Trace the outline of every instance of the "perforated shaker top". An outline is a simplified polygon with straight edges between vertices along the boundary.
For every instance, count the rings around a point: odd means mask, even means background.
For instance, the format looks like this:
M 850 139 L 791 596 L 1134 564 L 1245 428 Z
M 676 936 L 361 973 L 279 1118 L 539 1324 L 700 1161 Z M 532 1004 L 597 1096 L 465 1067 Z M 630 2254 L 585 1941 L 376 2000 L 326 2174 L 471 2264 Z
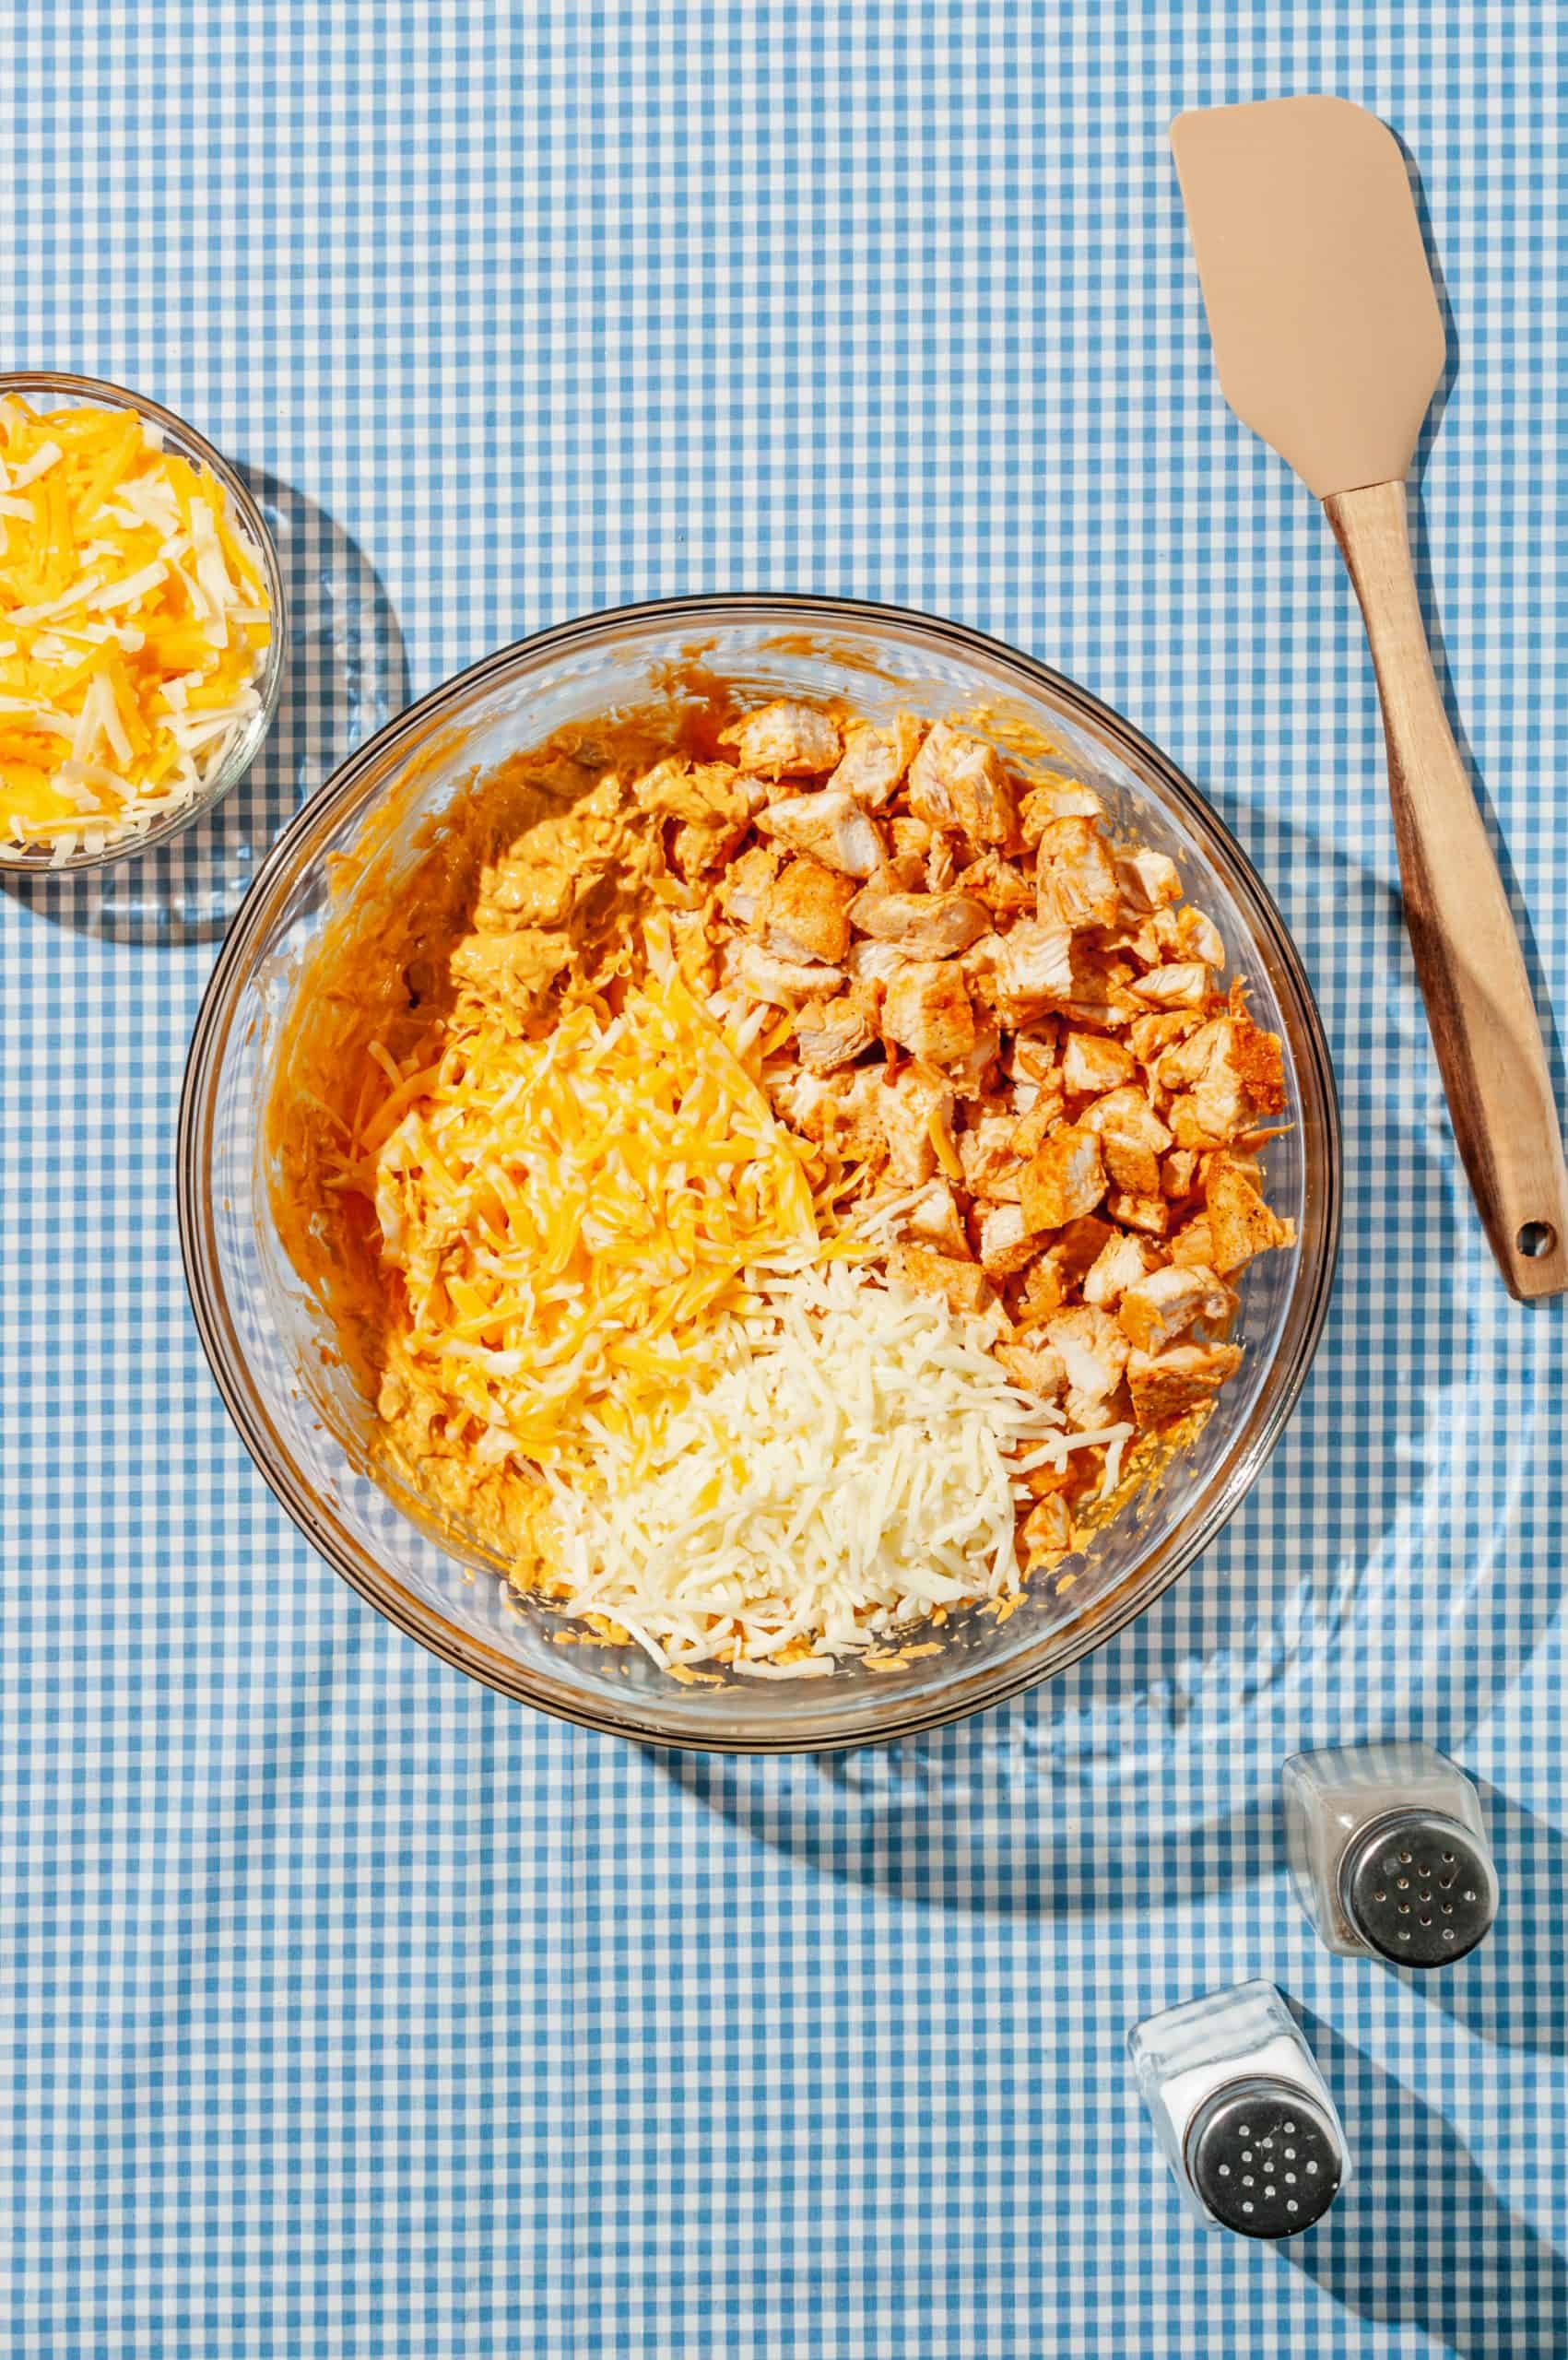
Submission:
M 1375 1950 L 1391 1961 L 1424 1969 L 1441 1965 L 1463 1956 L 1481 1941 L 1495 1918 L 1499 1893 L 1490 1857 L 1476 1836 L 1460 1823 L 1431 1811 L 1413 1810 L 1382 1818 L 1363 1831 L 1347 1851 L 1340 1870 L 1341 1899 L 1350 1922 Z
M 1186 2166 L 1197 2195 L 1223 2225 L 1253 2238 L 1278 2239 L 1291 2236 L 1319 2221 L 1338 2194 L 1343 2176 L 1343 2153 L 1331 2118 L 1296 2084 L 1269 2076 L 1251 2076 L 1226 2084 L 1207 2099 L 1193 2118 L 1185 2142 Z

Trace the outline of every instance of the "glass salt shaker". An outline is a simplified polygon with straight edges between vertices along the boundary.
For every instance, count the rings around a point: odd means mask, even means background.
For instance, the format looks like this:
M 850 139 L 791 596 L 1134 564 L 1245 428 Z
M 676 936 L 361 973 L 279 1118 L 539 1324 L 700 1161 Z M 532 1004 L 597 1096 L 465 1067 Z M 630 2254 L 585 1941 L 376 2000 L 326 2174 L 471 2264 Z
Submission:
M 1288 1759 L 1282 1772 L 1288 1857 L 1298 1896 L 1325 1944 L 1338 1955 L 1376 1955 L 1420 1969 L 1440 1966 L 1473 1950 L 1491 1927 L 1498 1906 L 1498 1886 L 1477 1789 L 1447 1756 L 1421 1743 L 1400 1741 L 1305 1752 Z
M 1322 2218 L 1350 2175 L 1343 2129 L 1329 2091 L 1298 2026 L 1275 1985 L 1257 1979 L 1187 2002 L 1140 2023 L 1129 2033 L 1128 2047 L 1137 2080 L 1188 2212 L 1205 2228 L 1224 2227 L 1256 2238 L 1277 2239 L 1295 2235 Z

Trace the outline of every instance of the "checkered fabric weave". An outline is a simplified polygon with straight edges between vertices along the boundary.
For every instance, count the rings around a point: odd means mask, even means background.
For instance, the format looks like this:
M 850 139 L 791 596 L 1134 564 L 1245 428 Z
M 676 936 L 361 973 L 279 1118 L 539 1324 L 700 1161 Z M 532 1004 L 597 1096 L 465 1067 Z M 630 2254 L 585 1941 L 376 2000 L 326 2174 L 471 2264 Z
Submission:
M 4 1638 L 0 1638 L 0 2346 L 29 2360 L 334 2355 L 1175 2360 L 1175 2354 L 1550 2356 L 1566 2352 L 1562 1306 L 1513 1307 L 1494 1279 L 1458 1172 L 1401 930 L 1372 683 L 1348 588 L 1312 501 L 1225 410 L 1213 373 L 1164 135 L 1181 106 L 1323 88 L 1376 108 L 1417 159 L 1452 321 L 1455 373 L 1420 465 L 1425 590 L 1546 994 L 1568 1021 L 1568 704 L 1562 517 L 1564 228 L 1557 12 L 1544 0 L 1241 0 L 1238 6 L 1003 0 L 3 0 L 4 365 L 71 367 L 143 387 L 196 422 L 251 476 L 277 526 L 296 608 L 287 702 L 258 770 L 214 822 L 99 879 L 0 892 Z M 1303 945 L 1335 1044 L 1348 1126 L 1348 1245 L 1327 1336 L 1297 1417 L 1243 1513 L 1170 1597 L 1078 1671 L 989 1717 L 884 1752 L 769 1763 L 651 1753 L 552 1724 L 481 1691 L 379 1622 L 295 1536 L 230 1433 L 195 1339 L 177 1263 L 171 1146 L 185 1042 L 218 936 L 284 815 L 381 718 L 495 644 L 599 604 L 736 585 L 847 591 L 955 615 L 1049 659 L 1129 714 L 1196 777 L 1252 851 Z M 1486 1782 L 1505 1891 L 1501 1924 L 1471 1962 L 1422 1986 L 1319 1950 L 1287 1893 L 1275 1800 L 1279 1760 L 1305 1741 L 1405 1731 L 1444 1744 Z M 1300 2002 L 1352 2137 L 1358 2177 L 1326 2226 L 1285 2251 L 1197 2234 L 1179 2214 L 1126 2069 L 1126 2028 L 1154 2007 L 1259 1972 Z

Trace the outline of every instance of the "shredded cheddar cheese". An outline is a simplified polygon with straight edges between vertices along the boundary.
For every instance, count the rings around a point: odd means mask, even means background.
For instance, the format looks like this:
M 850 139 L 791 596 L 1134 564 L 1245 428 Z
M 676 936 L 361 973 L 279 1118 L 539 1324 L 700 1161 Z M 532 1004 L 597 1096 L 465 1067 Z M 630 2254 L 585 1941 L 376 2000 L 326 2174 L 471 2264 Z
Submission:
M 225 487 L 160 444 L 155 428 L 133 411 L 87 406 L 37 412 L 21 398 L 0 399 L 0 838 L 9 849 L 100 850 L 196 801 L 261 704 L 256 682 L 273 627 L 260 559 L 239 525 Z

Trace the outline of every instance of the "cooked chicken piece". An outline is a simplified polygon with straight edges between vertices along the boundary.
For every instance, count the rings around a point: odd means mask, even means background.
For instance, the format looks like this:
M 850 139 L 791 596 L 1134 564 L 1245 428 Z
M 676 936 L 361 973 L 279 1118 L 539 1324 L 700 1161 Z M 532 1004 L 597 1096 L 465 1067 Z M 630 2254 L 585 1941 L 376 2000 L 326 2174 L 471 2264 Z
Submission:
M 911 852 L 901 854 L 895 851 L 885 860 L 862 890 L 867 892 L 905 893 L 924 892 L 926 889 L 926 862 L 921 855 Z
M 1051 1017 L 1043 1015 L 1032 1022 L 1027 1031 L 1020 1031 L 1015 1035 L 1009 1055 L 1010 1068 L 1015 1077 L 1042 1082 L 1055 1075 L 1057 1063 L 1058 1028 Z
M 1218 1168 L 1210 1167 L 1206 1190 L 1207 1220 L 1212 1248 L 1212 1268 L 1224 1275 L 1240 1268 L 1258 1253 L 1293 1243 L 1293 1226 L 1272 1212 L 1244 1169 L 1227 1161 L 1220 1161 Z
M 852 979 L 857 985 L 873 985 L 884 989 L 908 962 L 902 950 L 891 945 L 863 938 L 853 941 L 845 964 Z
M 1035 910 L 1037 887 L 1024 872 L 996 851 L 988 851 L 964 867 L 960 880 L 962 891 L 982 903 L 996 915 L 1009 919 Z
M 828 717 L 808 706 L 782 699 L 752 712 L 723 735 L 721 742 L 736 745 L 743 771 L 772 777 L 788 774 L 815 774 L 831 772 L 839 761 L 843 747 L 839 729 Z
M 717 896 L 721 909 L 733 924 L 744 927 L 749 926 L 756 914 L 758 904 L 777 873 L 782 855 L 772 845 L 752 844 L 729 867 L 719 885 Z
M 883 1034 L 914 1055 L 940 1064 L 967 1056 L 975 1046 L 976 1031 L 973 1008 L 961 969 L 941 960 L 914 961 L 903 966 L 887 988 L 881 1017 Z
M 1059 1079 L 1054 1075 L 1047 1083 L 1022 1085 L 1034 1093 L 1034 1103 L 1014 1127 L 1011 1136 L 1012 1153 L 1024 1162 L 1032 1157 L 1064 1119 L 1065 1100 Z
M 950 1177 L 957 1177 L 960 1169 L 952 1134 L 953 1093 L 941 1080 L 913 1068 L 901 1073 L 894 1084 L 878 1080 L 872 1103 L 888 1148 L 890 1179 L 905 1187 L 922 1186 L 932 1177 L 939 1159 Z
M 1177 1148 L 1171 1150 L 1163 1159 L 1161 1165 L 1161 1193 L 1172 1201 L 1179 1201 L 1190 1195 L 1196 1184 L 1199 1160 L 1197 1154 L 1190 1150 Z
M 792 1010 L 808 999 L 832 996 L 845 981 L 844 972 L 834 966 L 781 959 L 754 942 L 747 941 L 732 947 L 735 955 L 726 963 L 726 974 L 750 997 Z
M 1014 785 L 996 750 L 981 739 L 944 723 L 936 723 L 911 765 L 908 776 L 909 801 L 914 813 L 936 827 L 958 829 L 978 852 L 988 845 L 1006 847 L 1017 835 L 1017 816 Z
M 881 863 L 884 849 L 875 823 L 861 811 L 845 789 L 823 789 L 818 792 L 784 797 L 770 803 L 757 814 L 757 826 L 766 834 L 777 836 L 796 849 L 811 855 L 825 866 L 860 879 L 871 876 Z
M 1162 1197 L 1139 1195 L 1124 1189 L 1113 1188 L 1106 1198 L 1106 1210 L 1116 1221 L 1156 1237 L 1164 1237 L 1170 1229 L 1171 1206 Z
M 1171 1261 L 1180 1267 L 1213 1267 L 1214 1244 L 1206 1216 L 1197 1216 L 1183 1226 L 1171 1241 L 1168 1250 Z
M 1200 1008 L 1213 986 L 1209 969 L 1197 960 L 1157 967 L 1133 979 L 1128 986 L 1136 999 L 1157 1008 Z
M 946 1061 L 946 1074 L 957 1096 L 962 1101 L 984 1096 L 994 1081 L 996 1066 L 1000 1044 L 1000 1035 L 994 1024 L 977 1021 L 974 1045 L 962 1058 Z
M 1138 969 L 1147 970 L 1162 964 L 1167 953 L 1157 931 L 1156 920 L 1148 916 L 1134 918 L 1124 914 L 1114 927 L 1099 929 L 1099 949 L 1109 953 L 1125 953 Z
M 1037 853 L 1038 914 L 1043 924 L 1059 924 L 1076 931 L 1093 926 L 1114 926 L 1120 912 L 1119 890 L 1110 852 L 1093 822 L 1084 818 L 1064 818 L 1051 821 L 1041 836 Z
M 569 936 L 546 929 L 528 927 L 504 933 L 477 931 L 457 944 L 449 960 L 453 980 L 470 988 L 490 1006 L 506 1011 L 519 1022 L 544 1000 L 557 975 L 568 965 L 572 950 Z
M 1051 1252 L 1039 1257 L 1019 1278 L 1008 1283 L 1009 1306 L 1015 1318 L 1022 1327 L 1046 1319 L 1064 1305 L 1069 1290 Z
M 644 809 L 679 821 L 670 851 L 677 872 L 689 881 L 728 860 L 750 826 L 750 812 L 736 770 L 726 763 L 692 763 L 681 757 L 668 757 L 634 782 L 635 797 Z
M 760 898 L 756 922 L 768 949 L 788 961 L 817 960 L 838 965 L 846 957 L 851 942 L 850 907 L 856 895 L 855 880 L 803 856 L 788 861 Z
M 1027 850 L 1036 847 L 1044 830 L 1055 820 L 1064 818 L 1099 819 L 1103 813 L 1102 800 L 1083 784 L 1055 773 L 1027 788 L 1020 808 L 1020 832 Z
M 1113 1235 L 1085 1277 L 1082 1291 L 1085 1303 L 1101 1308 L 1114 1309 L 1127 1288 L 1146 1277 L 1155 1262 L 1154 1251 L 1138 1238 L 1118 1233 Z
M 1074 1032 L 1067 1034 L 1062 1057 L 1062 1080 L 1065 1090 L 1075 1094 L 1099 1096 L 1132 1080 L 1136 1070 L 1133 1056 L 1119 1042 L 1106 1036 Z
M 849 908 L 854 926 L 875 939 L 890 943 L 911 959 L 946 959 L 968 949 L 989 930 L 990 917 L 982 904 L 959 891 L 914 893 L 883 891 L 878 880 L 859 891 Z
M 1243 1356 L 1240 1347 L 1226 1344 L 1211 1343 L 1173 1346 L 1154 1356 L 1138 1350 L 1130 1353 L 1126 1373 L 1138 1423 L 1149 1430 L 1160 1427 L 1208 1400 L 1239 1366 Z
M 997 1003 L 1005 1021 L 1025 1023 L 1043 1011 L 1043 1002 L 1072 997 L 1075 986 L 1071 933 L 1065 926 L 1026 919 L 1019 922 L 1001 939 L 996 964 Z
M 777 1112 L 805 1138 L 820 1140 L 840 1104 L 828 1080 L 804 1068 L 794 1068 L 767 1077 L 767 1093 Z M 880 1130 L 871 1129 L 867 1153 L 881 1148 L 883 1139 Z
M 1047 1257 L 1067 1290 L 1079 1286 L 1115 1233 L 1108 1222 L 1091 1213 L 1070 1221 L 1048 1249 Z
M 984 1270 L 975 1262 L 961 1260 L 918 1247 L 905 1246 L 897 1249 L 889 1258 L 889 1274 L 915 1291 L 942 1296 L 956 1314 L 983 1315 L 996 1300 Z
M 1234 1305 L 1234 1298 L 1211 1268 L 1197 1265 L 1159 1268 L 1136 1281 L 1123 1294 L 1118 1314 L 1121 1326 L 1130 1343 L 1147 1353 L 1157 1353 L 1199 1318 L 1213 1321 L 1225 1317 Z
M 1225 946 L 1217 927 L 1205 914 L 1189 905 L 1176 912 L 1175 947 L 1180 957 L 1197 960 L 1212 970 L 1222 969 L 1226 962 Z
M 972 1251 L 951 1185 L 942 1177 L 933 1178 L 902 1218 L 906 1236 L 929 1248 L 961 1260 L 969 1257 Z
M 1046 1401 L 1057 1398 L 1067 1381 L 1066 1365 L 1059 1353 L 1046 1344 L 1020 1342 L 1015 1344 L 1002 1343 L 996 1347 L 996 1356 L 1013 1384 L 1020 1389 Z
M 1079 1120 L 1085 1127 L 1100 1136 L 1107 1169 L 1118 1187 L 1138 1195 L 1156 1196 L 1161 1192 L 1158 1156 L 1172 1145 L 1172 1135 L 1138 1088 L 1131 1084 L 1117 1087 L 1084 1110 Z
M 1020 1536 L 1027 1569 L 1032 1571 L 1036 1564 L 1059 1558 L 1070 1550 L 1072 1540 L 1072 1516 L 1066 1499 L 1058 1493 L 1039 1500 L 1023 1521 Z
M 1020 1199 L 1021 1162 L 1012 1143 L 1016 1127 L 1008 1115 L 994 1112 L 985 1114 L 958 1135 L 957 1143 L 965 1186 L 973 1196 L 1016 1205 Z
M 923 882 L 931 893 L 943 893 L 952 886 L 960 866 L 959 852 L 962 840 L 951 832 L 934 829 L 923 872 Z
M 795 1019 L 795 1040 L 801 1063 L 815 1071 L 823 1072 L 851 1063 L 873 1044 L 876 1034 L 866 1015 L 846 994 L 830 1000 L 815 998 L 805 1003 Z
M 1117 853 L 1115 856 L 1116 874 L 1122 896 L 1134 911 L 1151 913 L 1180 901 L 1181 884 L 1175 863 L 1166 855 L 1147 848 Z
M 910 814 L 897 813 L 890 816 L 886 823 L 895 858 L 910 857 L 920 864 L 922 873 L 936 833 L 926 821 Z
M 923 725 L 909 715 L 900 715 L 891 731 L 887 733 L 863 721 L 847 725 L 843 756 L 828 783 L 830 787 L 846 789 L 865 810 L 880 810 L 891 798 L 903 778 L 923 735 Z
M 1021 1210 L 1013 1203 L 986 1205 L 979 1210 L 979 1258 L 988 1276 L 996 1280 L 1020 1271 L 1035 1257 L 1039 1243 L 1026 1229 Z
M 705 913 L 670 911 L 669 921 L 678 970 L 696 997 L 706 1000 L 718 983 L 718 953 L 709 936 Z
M 1102 1422 L 1107 1398 L 1115 1392 L 1128 1360 L 1129 1344 L 1115 1319 L 1103 1310 L 1086 1304 L 1059 1313 L 1045 1323 L 1044 1336 L 1065 1363 L 1069 1389 L 1067 1405 L 1067 1421 L 1080 1428 Z
M 1035 1232 L 1058 1229 L 1073 1219 L 1091 1212 L 1103 1197 L 1107 1185 L 1099 1139 L 1092 1131 L 1069 1124 L 1061 1127 L 1038 1149 L 1023 1171 L 1020 1194 L 1024 1217 L 1030 1228 Z
M 1127 1028 L 1127 1043 L 1135 1057 L 1142 1064 L 1159 1070 L 1160 1059 L 1173 1046 L 1187 1039 L 1203 1021 L 1196 1011 L 1176 1010 L 1139 1014 Z

